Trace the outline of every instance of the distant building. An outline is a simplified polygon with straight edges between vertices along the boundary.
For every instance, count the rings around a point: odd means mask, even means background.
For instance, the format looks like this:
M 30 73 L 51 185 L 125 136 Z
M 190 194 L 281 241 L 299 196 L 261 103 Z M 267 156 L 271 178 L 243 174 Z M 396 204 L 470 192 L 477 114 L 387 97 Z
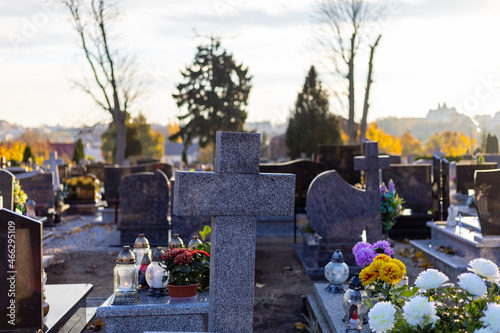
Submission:
M 180 165 L 182 162 L 182 153 L 184 146 L 182 143 L 169 142 L 165 144 L 164 156 L 162 158 L 162 162 L 168 163 L 172 165 Z M 187 159 L 188 165 L 196 161 L 198 156 L 199 150 L 198 144 L 194 144 L 189 146 L 187 150 Z
M 48 143 L 49 147 L 49 151 L 56 151 L 58 156 L 63 159 L 66 163 L 67 162 L 71 161 L 76 144 L 76 142 L 70 143 L 54 143 L 50 142 Z
M 449 120 L 459 116 L 459 114 L 455 107 L 449 108 L 447 107 L 446 103 L 441 104 L 439 102 L 438 105 L 437 109 L 430 109 L 425 119 L 432 120 L 440 121 L 445 120 Z
M 285 134 L 278 135 L 271 138 L 269 148 L 269 159 L 278 162 L 283 161 L 288 159 L 287 155 L 286 140 L 286 134 L 284 133 Z

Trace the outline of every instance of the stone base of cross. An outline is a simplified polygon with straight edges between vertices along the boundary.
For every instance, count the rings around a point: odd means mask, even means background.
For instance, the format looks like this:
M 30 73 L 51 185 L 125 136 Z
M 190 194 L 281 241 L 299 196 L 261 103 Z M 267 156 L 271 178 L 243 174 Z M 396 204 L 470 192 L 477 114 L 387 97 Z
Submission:
M 212 215 L 209 314 L 209 332 L 224 332 L 245 333 L 252 332 L 253 322 L 253 310 L 256 228 L 256 216 L 286 216 L 293 215 L 295 194 L 295 174 L 259 174 L 260 134 L 252 133 L 217 132 L 215 151 L 215 172 L 176 172 L 174 192 L 173 214 L 186 216 Z

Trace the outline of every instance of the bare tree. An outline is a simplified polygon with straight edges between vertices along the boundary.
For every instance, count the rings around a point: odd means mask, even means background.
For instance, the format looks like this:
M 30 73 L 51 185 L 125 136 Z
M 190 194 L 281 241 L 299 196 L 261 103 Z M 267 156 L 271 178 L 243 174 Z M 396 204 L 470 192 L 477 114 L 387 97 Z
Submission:
M 83 77 L 81 81 L 74 81 L 75 85 L 90 96 L 99 107 L 109 112 L 116 127 L 117 142 L 115 154 L 115 162 L 119 164 L 123 163 L 125 159 L 126 141 L 126 133 L 125 120 L 131 104 L 138 96 L 142 90 L 142 85 L 137 79 L 134 58 L 128 53 L 121 53 L 111 47 L 109 35 L 109 26 L 118 13 L 116 6 L 108 0 L 59 0 L 70 12 L 73 26 L 78 34 L 81 48 L 90 70 L 90 79 Z
M 347 85 L 344 91 L 340 93 L 336 91 L 333 95 L 339 97 L 342 107 L 344 98 L 347 98 L 348 121 L 347 134 L 351 143 L 357 142 L 357 130 L 355 122 L 355 71 L 356 57 L 361 47 L 370 37 L 367 28 L 368 24 L 377 20 L 380 10 L 367 0 L 318 0 L 316 18 L 320 28 L 316 36 L 321 48 L 321 52 L 326 54 L 333 67 L 332 73 L 347 81 Z M 373 57 L 375 49 L 380 41 L 381 35 L 379 35 L 375 42 L 370 46 L 371 50 L 363 113 L 361 138 L 364 138 L 363 127 L 366 131 L 366 121 L 369 105 L 369 92 L 372 81 L 373 63 Z

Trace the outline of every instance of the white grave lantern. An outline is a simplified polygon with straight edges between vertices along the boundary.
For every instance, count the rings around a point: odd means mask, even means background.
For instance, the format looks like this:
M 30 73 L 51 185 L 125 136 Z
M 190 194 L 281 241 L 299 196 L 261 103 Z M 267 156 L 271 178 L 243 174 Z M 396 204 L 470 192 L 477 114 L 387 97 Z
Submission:
M 135 257 L 129 246 L 124 246 L 122 251 L 119 254 L 116 260 L 116 265 L 114 269 L 114 299 L 113 304 L 131 304 L 138 303 L 140 300 L 137 291 L 137 267 Z
M 156 251 L 152 254 L 151 262 L 146 271 L 146 279 L 147 283 L 150 287 L 147 295 L 153 297 L 167 296 L 167 290 L 166 286 L 167 282 L 163 282 L 163 277 L 165 276 L 165 272 L 163 268 L 159 265 L 163 252 L 162 247 L 157 247 Z

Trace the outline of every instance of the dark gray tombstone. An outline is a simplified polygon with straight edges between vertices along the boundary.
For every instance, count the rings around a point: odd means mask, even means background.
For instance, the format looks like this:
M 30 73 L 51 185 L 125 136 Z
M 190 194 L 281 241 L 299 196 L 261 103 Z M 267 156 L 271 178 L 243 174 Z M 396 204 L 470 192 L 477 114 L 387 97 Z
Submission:
M 450 163 L 444 156 L 441 160 L 441 170 L 442 192 L 442 205 L 443 213 L 442 217 L 444 221 L 448 219 L 448 209 L 450 205 L 450 180 L 451 182 L 450 173 Z
M 394 164 L 388 169 L 382 171 L 382 180 L 387 184 L 392 179 L 396 187 L 396 191 L 398 195 L 404 198 L 405 202 L 404 207 L 412 210 L 412 214 L 427 214 L 428 211 L 432 209 L 432 193 L 431 170 L 431 165 L 427 164 L 413 165 L 400 164 L 398 165 Z
M 307 192 L 311 183 L 316 176 L 327 170 L 327 166 L 324 164 L 315 162 L 308 160 L 293 160 L 285 163 L 265 164 L 260 164 L 259 169 L 261 173 L 286 173 L 295 174 L 296 178 L 295 191 L 295 208 L 305 208 L 306 204 Z
M 203 216 L 180 216 L 175 214 L 171 211 L 171 226 L 172 234 L 178 234 L 181 239 L 187 242 L 191 239 L 192 236 L 199 236 L 199 231 L 203 230 L 204 226 L 211 224 L 211 216 L 207 215 Z M 171 194 L 170 201 L 170 207 L 173 207 L 173 202 L 175 199 L 174 192 L 175 194 L 175 180 L 171 180 L 170 185 Z
M 497 164 L 493 162 L 493 163 L 474 164 L 466 163 L 457 163 L 456 168 L 456 189 L 457 193 L 462 194 L 468 194 L 468 190 L 474 189 L 474 174 L 476 170 L 489 170 L 497 168 Z
M 475 193 L 476 207 L 483 237 L 488 236 L 500 236 L 500 169 L 496 169 L 494 170 L 477 170 L 475 173 L 475 184 L 474 189 Z
M 49 216 L 49 209 L 54 208 L 54 177 L 53 173 L 35 173 L 26 177 L 21 174 L 15 177 L 19 180 L 21 187 L 27 195 L 29 199 L 36 201 L 36 216 Z
M 42 263 L 42 224 L 35 220 L 15 213 L 6 209 L 0 209 L 0 281 L 0 332 L 37 332 L 43 328 Z
M 296 250 L 309 275 L 314 276 L 322 276 L 324 266 L 328 263 L 333 252 L 338 248 L 342 251 L 346 263 L 352 267 L 356 266 L 352 251 L 352 247 L 361 240 L 362 231 L 366 230 L 368 242 L 374 242 L 381 239 L 382 234 L 379 189 L 379 169 L 389 168 L 389 156 L 378 156 L 378 144 L 374 142 L 366 142 L 365 147 L 366 157 L 355 157 L 355 167 L 359 170 L 365 170 L 366 190 L 361 190 L 354 187 L 345 182 L 336 171 L 326 171 L 317 176 L 310 185 L 307 197 L 307 213 L 310 224 L 320 238 L 313 244 L 311 239 L 305 239 L 305 243 L 302 248 L 298 245 Z
M 120 240 L 122 244 L 133 244 L 139 233 L 144 233 L 152 245 L 167 245 L 170 239 L 170 226 L 167 218 L 169 206 L 169 182 L 165 174 L 159 170 L 153 172 L 147 172 L 134 174 L 123 177 L 120 186 L 120 204 L 121 208 L 119 224 L 120 236 Z
M 362 146 L 357 144 L 353 145 L 342 145 L 319 145 L 318 148 L 319 152 L 318 157 L 318 161 L 326 165 L 328 170 L 334 170 L 347 182 L 352 185 L 359 183 L 361 178 L 361 174 L 359 170 L 355 170 L 354 165 L 354 156 L 363 156 Z
M 3 198 L 3 207 L 12 211 L 14 210 L 13 192 L 14 182 L 14 175 L 10 172 L 6 170 L 0 169 L 0 194 Z
M 390 164 L 401 164 L 402 160 L 402 156 L 400 155 L 394 155 L 394 154 L 389 156 L 390 160 Z
M 87 166 L 87 172 L 92 174 L 95 175 L 98 180 L 102 183 L 104 182 L 105 176 L 104 170 L 105 166 L 105 164 L 103 163 L 93 163 L 88 165 Z

